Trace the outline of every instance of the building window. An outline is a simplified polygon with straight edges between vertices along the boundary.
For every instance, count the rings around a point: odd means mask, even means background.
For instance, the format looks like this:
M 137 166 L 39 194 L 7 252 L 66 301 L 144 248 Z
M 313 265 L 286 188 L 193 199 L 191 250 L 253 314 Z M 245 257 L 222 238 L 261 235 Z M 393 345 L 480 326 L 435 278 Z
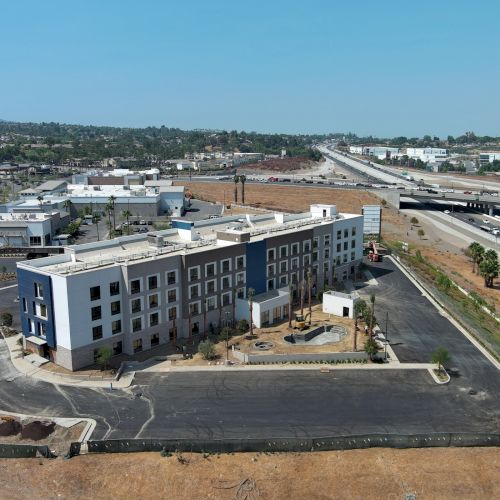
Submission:
M 355 260 L 355 252 L 353 252 L 355 251 L 351 252 L 351 261 Z
M 26 313 L 28 312 L 27 307 L 27 302 L 25 298 L 23 296 L 22 301 L 23 312 Z
M 288 281 L 288 278 L 285 274 L 284 276 L 280 276 L 280 287 L 283 287 L 287 285 Z
M 329 246 L 330 244 L 330 235 L 328 234 L 326 235 L 324 235 L 324 246 Z
M 116 282 L 114 282 L 110 283 L 109 288 L 110 292 L 110 296 L 114 296 L 119 294 L 120 292 L 120 285 L 118 281 Z
M 121 302 L 119 301 L 114 301 L 116 302 L 112 302 L 110 306 L 111 306 L 111 315 L 113 315 L 120 314 L 121 310 Z
M 244 299 L 245 297 L 245 288 L 242 287 L 237 289 L 237 298 L 240 299 Z
M 122 341 L 118 341 L 118 342 L 113 343 L 112 350 L 113 348 L 113 355 L 118 355 L 122 353 Z
M 291 273 L 290 278 L 291 283 L 296 284 L 298 282 L 297 273 Z
M 216 280 L 209 280 L 211 281 L 207 281 L 205 286 L 207 295 L 209 293 L 214 293 L 216 290 Z
M 100 300 L 101 297 L 100 292 L 100 286 L 95 286 L 90 288 L 90 299 L 91 301 Z
M 267 267 L 267 276 L 269 277 L 274 275 L 275 273 L 275 264 L 269 264 Z
M 130 292 L 131 294 L 135 294 L 140 293 L 141 289 L 141 283 L 140 279 L 135 279 L 137 280 L 132 280 L 130 283 Z
M 207 278 L 215 276 L 215 270 L 216 266 L 215 263 L 210 263 L 205 265 L 205 274 Z
M 341 243 L 337 243 L 336 250 L 337 252 L 341 252 Z
M 275 289 L 275 280 L 273 279 L 269 279 L 267 282 L 267 290 L 270 291 Z
M 314 237 L 313 240 L 313 249 L 314 249 L 318 248 L 319 242 L 319 237 Z
M 348 243 L 346 240 L 343 244 L 343 250 L 348 250 Z
M 177 298 L 177 289 L 171 289 L 167 291 L 167 299 L 169 303 L 174 302 L 176 302 Z
M 347 228 L 345 229 L 344 230 L 344 238 L 347 238 L 349 234 L 349 232 Z
M 30 242 L 30 246 L 41 246 L 42 244 L 41 236 L 30 236 L 29 240 Z
M 226 293 L 222 294 L 222 306 L 226 306 L 231 304 L 231 293 Z
M 91 308 L 91 315 L 92 321 L 95 321 L 101 319 L 102 316 L 101 311 L 101 306 L 96 306 Z
M 313 262 L 317 262 L 318 260 L 318 251 L 313 251 L 312 254 L 312 260 Z
M 142 330 L 142 317 L 132 318 L 132 331 L 135 332 Z
M 303 243 L 303 252 L 306 253 L 310 252 L 311 248 L 311 241 L 309 240 L 305 240 Z
M 342 234 L 341 230 L 338 230 L 337 233 L 337 240 L 341 239 L 342 235 Z
M 280 262 L 280 273 L 286 273 L 288 270 L 288 261 L 284 261 Z
M 167 285 L 171 285 L 176 284 L 177 280 L 177 272 L 175 271 L 171 271 L 167 272 Z
M 352 227 L 351 231 L 351 235 L 354 236 L 356 235 L 356 227 Z
M 159 345 L 160 339 L 159 333 L 155 333 L 150 336 L 150 344 L 153 348 L 153 346 L 157 346 Z
M 215 296 L 211 296 L 213 297 L 208 297 L 205 302 L 206 310 L 208 311 L 216 309 L 217 305 L 217 301 Z
M 311 262 L 310 260 L 310 256 L 308 255 L 304 255 L 303 260 L 303 266 L 306 267 L 310 266 Z
M 154 308 L 158 307 L 159 303 L 159 295 L 157 294 L 152 294 L 148 296 L 148 304 L 149 308 Z
M 243 269 L 245 266 L 245 256 L 239 256 L 237 257 L 236 258 L 236 269 L 239 270 Z
M 43 323 L 37 323 L 38 331 L 38 336 L 46 337 L 46 330 L 47 328 L 45 324 Z
M 236 285 L 239 286 L 245 283 L 245 273 L 238 273 L 236 276 Z
M 171 320 L 175 320 L 177 317 L 177 309 L 176 307 L 172 307 L 168 309 L 168 318 L 171 322 Z
M 142 309 L 142 302 L 140 298 L 136 299 L 131 300 L 131 312 L 132 314 L 140 312 Z
M 93 341 L 101 339 L 103 336 L 103 332 L 102 325 L 99 325 L 92 327 L 92 335 Z
M 134 353 L 141 352 L 143 347 L 142 346 L 142 339 L 135 339 L 133 342 L 133 351 Z
M 336 265 L 340 265 L 341 261 L 341 257 L 339 256 L 337 256 L 336 263 Z
M 200 314 L 200 303 L 198 302 L 194 302 L 189 304 L 189 311 L 192 316 Z
M 221 279 L 221 288 L 222 290 L 227 289 L 231 287 L 231 276 L 226 276 Z
M 355 248 L 356 246 L 356 242 L 357 241 L 353 240 L 351 242 L 351 248 Z
M 35 296 L 36 298 L 43 299 L 43 286 L 41 283 L 35 282 L 34 284 Z
M 189 287 L 189 299 L 198 298 L 200 295 L 200 286 L 198 283 L 197 285 L 193 285 Z
M 189 281 L 196 281 L 200 279 L 200 267 L 198 266 L 193 266 L 195 267 L 190 267 L 188 271 Z
M 230 259 L 226 259 L 221 261 L 221 272 L 223 273 L 230 272 L 231 270 L 231 261 Z
M 150 327 L 157 326 L 159 323 L 159 313 L 157 312 L 153 312 L 155 313 L 150 314 L 149 319 L 149 325 Z
M 154 290 L 158 288 L 158 275 L 148 276 L 148 290 Z
M 114 320 L 116 321 L 112 321 L 112 334 L 116 334 L 121 333 L 122 328 L 121 325 L 121 320 Z
M 297 243 L 293 243 L 291 246 L 291 254 L 294 255 L 298 255 L 299 251 L 299 244 Z
M 330 250 L 329 248 L 325 248 L 324 251 L 324 259 L 329 259 L 330 257 Z
M 288 255 L 288 246 L 285 245 L 280 247 L 280 258 L 286 258 Z
M 294 270 L 298 269 L 299 265 L 299 258 L 297 257 L 291 259 L 291 269 Z
M 47 308 L 45 304 L 40 304 L 39 312 L 39 316 L 43 318 L 47 319 Z
M 275 255 L 275 249 L 273 248 L 267 250 L 267 260 L 270 261 L 275 260 L 276 256 Z
M 347 263 L 348 259 L 347 258 L 347 254 L 344 254 L 343 257 L 343 263 Z

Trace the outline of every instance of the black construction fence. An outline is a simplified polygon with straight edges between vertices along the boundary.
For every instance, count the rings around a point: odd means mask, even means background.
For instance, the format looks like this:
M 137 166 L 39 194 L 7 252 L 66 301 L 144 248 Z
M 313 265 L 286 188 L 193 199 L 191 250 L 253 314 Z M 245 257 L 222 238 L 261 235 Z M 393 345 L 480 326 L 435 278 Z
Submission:
M 55 458 L 55 455 L 51 451 L 47 445 L 42 445 L 40 446 L 36 445 L 14 444 L 0 444 L 0 458 L 32 458 L 36 457 Z
M 500 446 L 500 433 L 437 433 L 433 434 L 419 434 L 403 435 L 373 434 L 316 438 L 238 439 L 120 439 L 87 441 L 88 453 L 115 453 L 144 452 L 148 451 L 218 453 L 247 452 L 284 452 L 319 451 L 362 449 L 378 447 L 406 449 L 406 448 L 451 447 L 489 447 Z M 79 446 L 71 446 L 70 457 L 79 453 Z

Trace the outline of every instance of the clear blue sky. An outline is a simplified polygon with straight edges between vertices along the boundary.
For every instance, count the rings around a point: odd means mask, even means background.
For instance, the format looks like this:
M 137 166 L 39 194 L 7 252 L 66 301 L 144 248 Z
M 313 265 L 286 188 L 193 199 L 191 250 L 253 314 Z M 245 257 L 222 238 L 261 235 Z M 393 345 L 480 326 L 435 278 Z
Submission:
M 480 134 L 500 135 L 500 1 L 424 0 L 325 0 L 289 1 L 273 0 L 157 0 L 45 0 L 0 0 L 0 118 L 17 121 L 40 121 L 127 126 L 163 125 L 185 128 L 211 128 L 302 133 L 341 131 L 384 136 L 458 135 L 470 129 Z

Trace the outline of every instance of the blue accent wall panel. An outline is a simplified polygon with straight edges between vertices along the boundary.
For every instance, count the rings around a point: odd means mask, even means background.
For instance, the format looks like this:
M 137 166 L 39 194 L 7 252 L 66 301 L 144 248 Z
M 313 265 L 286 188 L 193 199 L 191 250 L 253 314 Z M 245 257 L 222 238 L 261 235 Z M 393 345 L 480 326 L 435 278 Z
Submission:
M 43 323 L 46 327 L 46 340 L 49 347 L 56 347 L 56 336 L 54 320 L 54 313 L 51 280 L 50 276 L 40 274 L 23 269 L 18 269 L 17 271 L 21 322 L 23 336 L 30 336 L 29 329 L 29 318 L 36 323 Z M 33 302 L 44 304 L 47 308 L 47 319 L 45 320 L 36 316 L 33 310 Z M 35 282 L 41 283 L 43 290 L 43 299 L 35 297 Z M 23 297 L 26 301 L 27 309 L 27 314 L 23 310 Z
M 181 229 L 190 230 L 194 223 L 190 221 L 186 221 L 172 220 L 172 228 Z
M 258 294 L 266 292 L 266 242 L 263 240 L 250 243 L 247 244 L 246 259 L 247 273 L 246 271 L 247 288 L 253 288 L 256 294 Z

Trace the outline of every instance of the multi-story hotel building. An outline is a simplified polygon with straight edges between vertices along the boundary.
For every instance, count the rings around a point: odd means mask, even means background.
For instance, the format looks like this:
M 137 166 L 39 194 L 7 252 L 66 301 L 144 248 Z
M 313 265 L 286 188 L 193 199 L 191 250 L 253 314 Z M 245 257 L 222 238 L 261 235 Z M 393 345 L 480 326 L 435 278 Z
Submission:
M 312 287 L 318 290 L 354 275 L 362 259 L 363 243 L 363 215 L 339 214 L 334 205 L 312 205 L 310 212 L 299 214 L 274 214 L 234 216 L 195 222 L 174 220 L 169 230 L 117 238 L 112 240 L 67 247 L 64 254 L 18 263 L 18 273 L 21 321 L 26 345 L 33 347 L 56 363 L 73 370 L 92 364 L 97 358 L 100 346 L 109 346 L 115 354 L 132 354 L 170 342 L 215 331 L 225 322 L 249 317 L 247 293 L 250 288 L 255 291 L 253 321 L 257 327 L 283 320 L 288 312 L 288 289 L 291 282 L 295 294 L 300 282 L 312 272 Z

